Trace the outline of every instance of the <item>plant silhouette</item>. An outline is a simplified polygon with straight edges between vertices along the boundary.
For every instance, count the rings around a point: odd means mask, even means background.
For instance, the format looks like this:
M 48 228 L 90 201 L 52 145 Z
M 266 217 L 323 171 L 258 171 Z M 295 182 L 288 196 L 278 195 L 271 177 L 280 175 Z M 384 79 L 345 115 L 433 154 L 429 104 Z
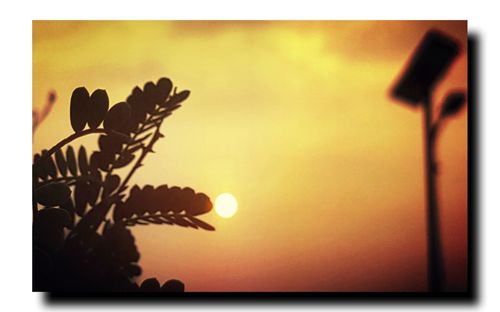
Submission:
M 54 104 L 55 104 L 57 96 L 55 90 L 50 90 L 47 96 L 46 102 L 41 110 L 35 110 L 35 108 L 32 112 L 32 134 L 34 135 L 35 132 L 40 123 L 42 123 L 44 120 L 49 114 L 52 109 Z
M 105 90 L 97 89 L 90 94 L 85 87 L 76 88 L 72 93 L 70 107 L 70 122 L 75 132 L 48 150 L 34 155 L 33 171 L 33 290 L 56 292 L 79 291 L 157 291 L 184 292 L 184 284 L 178 280 L 168 280 L 162 286 L 156 278 L 145 279 L 140 286 L 133 280 L 142 273 L 138 263 L 140 255 L 129 227 L 150 224 L 175 225 L 188 228 L 215 231 L 214 227 L 197 218 L 213 209 L 208 195 L 197 193 L 192 188 L 163 185 L 156 187 L 150 185 L 129 187 L 129 182 L 134 173 L 142 166 L 146 156 L 153 151 L 154 144 L 164 136 L 159 132 L 163 121 L 187 99 L 190 93 L 187 89 L 178 93 L 169 78 L 160 78 L 157 83 L 147 82 L 143 88 L 135 87 L 125 102 L 117 103 L 109 109 L 108 95 Z M 98 150 L 88 153 L 85 147 L 81 145 L 77 150 L 68 144 L 81 137 L 98 133 Z M 117 169 L 131 167 L 124 179 L 116 173 Z

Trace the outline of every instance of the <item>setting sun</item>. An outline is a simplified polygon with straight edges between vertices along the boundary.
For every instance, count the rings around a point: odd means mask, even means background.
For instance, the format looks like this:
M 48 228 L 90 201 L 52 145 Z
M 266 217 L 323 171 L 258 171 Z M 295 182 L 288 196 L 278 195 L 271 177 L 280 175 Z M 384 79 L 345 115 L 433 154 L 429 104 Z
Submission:
M 228 193 L 222 193 L 216 198 L 215 203 L 215 210 L 217 214 L 224 218 L 229 218 L 231 217 L 237 212 L 238 204 L 236 199 L 232 194 Z

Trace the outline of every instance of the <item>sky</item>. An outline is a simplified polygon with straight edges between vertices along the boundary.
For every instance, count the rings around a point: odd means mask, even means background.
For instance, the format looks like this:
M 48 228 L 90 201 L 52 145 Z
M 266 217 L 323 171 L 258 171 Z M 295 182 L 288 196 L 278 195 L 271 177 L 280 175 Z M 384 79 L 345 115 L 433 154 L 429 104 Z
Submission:
M 433 97 L 436 114 L 445 95 L 450 90 L 467 89 L 466 21 L 181 21 L 33 21 L 33 109 L 42 109 L 48 90 L 56 90 L 58 98 L 53 110 L 33 135 L 33 153 L 52 146 L 73 132 L 69 119 L 69 101 L 73 88 L 106 89 L 112 104 L 125 100 L 134 86 L 168 76 L 180 90 L 187 89 L 192 93 L 181 108 L 166 120 L 162 129 L 165 137 L 155 145 L 156 154 L 149 155 L 131 181 L 136 184 L 189 186 L 214 198 L 227 191 L 237 198 L 240 210 L 231 218 L 225 219 L 212 212 L 201 217 L 218 230 L 211 232 L 176 227 L 152 225 L 132 228 L 141 256 L 142 278 L 157 277 L 161 282 L 173 278 L 183 280 L 187 291 L 426 291 L 426 235 L 421 112 L 391 98 L 389 91 L 421 38 L 431 28 L 439 29 L 462 43 L 463 51 L 438 87 Z M 445 124 L 438 143 L 437 156 L 439 161 L 438 194 L 448 290 L 465 290 L 467 281 L 467 114 L 465 110 Z M 97 136 L 88 136 L 73 144 L 95 148 Z

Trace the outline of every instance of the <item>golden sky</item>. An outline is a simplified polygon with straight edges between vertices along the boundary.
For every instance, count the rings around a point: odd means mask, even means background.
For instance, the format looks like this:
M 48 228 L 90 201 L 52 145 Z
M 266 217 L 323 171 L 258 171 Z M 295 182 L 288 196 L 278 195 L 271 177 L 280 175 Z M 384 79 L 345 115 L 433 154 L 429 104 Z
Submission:
M 426 245 L 422 142 L 422 113 L 390 99 L 389 90 L 421 37 L 430 28 L 440 29 L 463 43 L 464 51 L 437 90 L 434 99 L 439 104 L 448 90 L 467 87 L 466 22 L 343 21 L 339 22 L 313 21 L 246 22 L 230 21 L 126 21 L 102 22 L 34 21 L 33 26 L 33 108 L 41 108 L 50 89 L 56 89 L 58 99 L 52 112 L 34 134 L 33 152 L 50 147 L 72 132 L 69 119 L 69 101 L 73 88 L 106 89 L 112 104 L 125 100 L 134 86 L 166 76 L 181 89 L 191 89 L 191 97 L 165 122 L 162 132 L 166 135 L 133 178 L 133 183 L 143 184 L 189 186 L 214 198 L 220 193 L 231 192 L 239 201 L 239 210 L 233 218 L 223 219 L 213 212 L 201 218 L 217 227 L 216 233 L 176 227 L 150 225 L 133 228 L 141 255 L 142 279 L 155 276 L 162 282 L 171 278 L 182 279 L 188 291 L 416 291 L 426 290 Z M 438 144 L 439 174 L 438 184 L 448 289 L 461 290 L 466 286 L 467 224 L 467 113 L 463 111 L 446 125 Z M 95 148 L 97 135 L 75 142 Z

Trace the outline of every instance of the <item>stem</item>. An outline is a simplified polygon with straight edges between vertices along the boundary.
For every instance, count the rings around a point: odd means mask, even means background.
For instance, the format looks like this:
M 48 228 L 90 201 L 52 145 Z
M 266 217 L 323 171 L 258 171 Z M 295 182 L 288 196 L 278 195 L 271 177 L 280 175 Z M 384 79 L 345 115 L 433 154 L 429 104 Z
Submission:
M 79 176 L 73 176 L 61 177 L 44 181 L 38 184 L 37 184 L 35 189 L 39 189 L 41 187 L 51 183 L 58 182 L 65 182 L 69 185 L 77 181 L 86 181 L 88 180 L 96 182 L 102 184 L 102 182 L 91 175 L 83 175 Z
M 106 133 L 105 129 L 99 128 L 97 129 L 88 129 L 80 132 L 74 133 L 66 138 L 62 140 L 51 148 L 48 152 L 38 159 L 39 162 L 43 157 L 49 157 L 64 146 L 65 145 L 76 139 L 89 134 L 100 133 Z M 35 219 L 38 211 L 36 202 L 34 201 L 35 187 L 35 183 L 32 188 L 33 190 L 32 197 L 33 195 L 32 213 L 33 211 L 33 219 Z M 35 181 L 35 177 L 33 177 L 33 181 Z M 33 167 L 36 166 L 34 162 Z
M 151 223 L 151 221 L 149 221 L 149 218 L 157 219 L 158 218 L 163 218 L 162 221 L 162 222 L 166 223 L 167 221 L 170 222 L 172 222 L 167 219 L 170 217 L 174 217 L 177 215 L 173 213 L 169 213 L 170 214 L 145 215 L 143 215 L 132 217 L 125 219 L 121 220 L 124 224 L 131 223 L 129 222 L 134 222 L 134 223 L 139 220 L 142 220 Z M 185 216 L 186 215 L 178 214 L 181 216 Z
M 140 164 L 150 150 L 151 152 L 152 145 L 160 138 L 159 134 L 159 130 L 163 121 L 163 119 L 157 126 L 152 138 L 147 147 L 142 150 L 142 153 L 125 179 L 114 193 L 110 194 L 105 198 L 101 198 L 101 201 L 95 205 L 95 208 L 82 218 L 79 223 L 70 234 L 77 232 L 86 227 L 93 229 L 97 229 L 115 202 L 113 199 L 120 199 L 120 194 L 126 187 L 126 185 L 133 174 L 140 166 Z M 134 135 L 131 141 L 132 142 L 144 128 L 144 123 L 139 130 Z M 106 176 L 110 176 L 114 168 L 114 162 Z M 89 218 L 90 214 L 96 215 L 96 217 Z M 128 143 L 127 143 L 123 150 L 127 149 Z
M 146 122 L 147 123 L 151 120 L 153 116 L 152 115 L 148 116 L 146 120 L 134 134 L 129 142 L 134 142 L 137 137 L 140 133 L 141 135 L 144 130 Z M 115 168 L 116 160 L 112 162 L 111 166 L 104 179 L 105 181 L 112 173 L 112 172 Z M 130 147 L 130 143 L 128 143 L 121 149 L 123 150 L 121 151 L 126 150 Z M 119 194 L 122 190 L 122 187 L 119 187 L 115 193 L 115 194 Z M 136 163 L 134 166 L 137 166 L 137 161 Z
M 89 129 L 79 132 L 77 132 L 73 134 L 62 140 L 51 148 L 45 155 L 44 157 L 49 157 L 58 150 L 62 148 L 65 145 L 76 139 L 84 136 L 89 134 L 100 133 L 107 133 L 107 131 L 101 128 L 96 128 L 98 129 Z M 39 160 L 41 159 L 40 157 Z
M 135 171 L 139 168 L 141 163 L 145 156 L 144 151 L 147 150 L 151 150 L 152 145 L 158 138 L 155 139 L 163 121 L 163 120 L 156 126 L 157 127 L 150 142 L 147 147 L 143 148 L 141 155 L 134 165 L 134 166 L 114 194 L 118 194 L 125 189 L 126 185 Z M 140 127 L 138 131 L 134 134 L 130 142 L 132 142 L 136 139 L 138 135 L 145 131 L 145 125 L 149 123 L 156 115 L 150 115 L 146 120 Z M 113 163 L 109 172 L 108 173 L 109 176 L 114 168 L 114 163 Z M 127 144 L 124 148 L 125 151 L 131 144 Z
M 154 144 L 160 137 L 159 132 L 162 122 L 160 122 L 157 127 L 154 134 L 149 143 L 146 147 L 142 149 L 142 152 L 140 156 L 129 173 L 128 174 L 116 192 L 118 194 L 125 189 L 126 185 L 132 176 L 139 167 L 142 162 L 147 154 L 147 153 L 151 151 Z

